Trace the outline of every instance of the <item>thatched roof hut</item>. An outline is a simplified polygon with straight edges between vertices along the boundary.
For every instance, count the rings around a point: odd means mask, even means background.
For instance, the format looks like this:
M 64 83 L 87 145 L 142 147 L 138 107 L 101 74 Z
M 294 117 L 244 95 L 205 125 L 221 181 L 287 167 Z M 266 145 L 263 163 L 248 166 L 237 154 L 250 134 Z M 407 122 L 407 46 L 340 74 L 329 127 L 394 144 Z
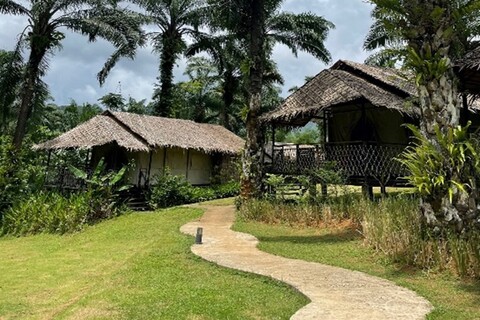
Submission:
M 419 117 L 419 111 L 412 106 L 406 107 L 406 99 L 414 98 L 417 94 L 416 89 L 410 77 L 396 69 L 376 67 L 344 60 L 340 60 L 330 68 L 322 71 L 290 96 L 276 109 L 263 116 L 262 120 L 267 123 L 273 123 L 281 125 L 298 126 L 304 125 L 311 119 L 316 117 L 324 110 L 342 105 L 367 102 L 376 107 L 383 107 L 415 117 Z M 455 67 L 462 84 L 461 90 L 473 95 L 480 95 L 480 48 L 471 52 Z M 469 110 L 477 113 L 480 109 L 480 104 L 478 100 L 470 100 Z
M 183 149 L 189 149 L 207 153 L 238 154 L 244 145 L 243 139 L 221 126 L 210 124 L 202 124 L 187 120 L 165 118 L 121 112 L 114 112 L 106 111 L 101 115 L 97 116 L 54 139 L 35 146 L 35 149 L 45 150 L 68 149 L 75 148 L 88 149 L 113 143 L 130 151 L 148 151 L 159 148 L 168 148 L 177 147 Z
M 473 50 L 468 53 L 460 60 L 456 62 L 455 69 L 456 73 L 460 80 L 461 85 L 463 90 L 470 94 L 478 96 L 480 93 L 480 47 Z
M 415 110 L 408 110 L 405 106 L 405 99 L 411 96 L 415 89 L 398 71 L 393 69 L 379 68 L 348 61 L 340 60 L 332 68 L 324 70 L 287 98 L 281 106 L 261 117 L 266 122 L 287 125 L 303 125 L 320 114 L 325 109 L 341 105 L 368 102 L 377 107 L 382 107 L 397 110 L 403 113 L 414 114 Z

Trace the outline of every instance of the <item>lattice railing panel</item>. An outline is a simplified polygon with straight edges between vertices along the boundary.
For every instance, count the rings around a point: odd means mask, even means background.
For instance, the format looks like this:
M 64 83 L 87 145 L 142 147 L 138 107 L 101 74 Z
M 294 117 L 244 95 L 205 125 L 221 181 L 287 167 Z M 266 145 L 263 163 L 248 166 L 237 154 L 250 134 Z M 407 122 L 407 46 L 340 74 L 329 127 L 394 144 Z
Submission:
M 350 144 L 303 145 L 305 146 L 293 145 L 275 147 L 273 154 L 273 162 L 270 169 L 271 173 L 292 174 L 304 174 L 313 169 L 319 168 L 327 162 L 334 163 L 336 170 L 341 171 L 347 177 L 368 177 L 373 178 L 382 183 L 394 177 L 402 177 L 408 174 L 405 169 L 396 159 L 404 150 L 406 146 L 400 145 L 381 145 L 369 143 L 353 143 Z

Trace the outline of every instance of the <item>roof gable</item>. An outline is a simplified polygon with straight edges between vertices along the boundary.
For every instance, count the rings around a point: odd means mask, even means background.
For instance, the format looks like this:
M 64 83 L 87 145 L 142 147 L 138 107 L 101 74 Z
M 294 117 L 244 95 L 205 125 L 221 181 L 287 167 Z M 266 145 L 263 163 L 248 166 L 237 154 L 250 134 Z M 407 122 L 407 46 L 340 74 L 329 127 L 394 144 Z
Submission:
M 280 107 L 268 113 L 262 117 L 262 121 L 281 123 L 295 125 L 304 125 L 313 117 L 317 115 L 323 110 L 327 108 L 349 103 L 360 103 L 369 102 L 375 106 L 395 109 L 401 112 L 413 112 L 404 108 L 405 94 L 397 94 L 398 90 L 391 90 L 388 85 L 382 86 L 374 84 L 367 78 L 358 74 L 358 72 L 352 72 L 350 68 L 339 68 L 339 63 L 334 67 L 324 70 L 287 98 Z
M 165 118 L 121 112 L 106 111 L 101 115 L 97 116 L 54 139 L 35 146 L 36 149 L 90 148 L 111 143 L 115 143 L 129 150 L 144 151 L 162 147 L 177 147 L 185 149 L 192 149 L 208 153 L 217 153 L 235 154 L 241 151 L 244 145 L 244 140 L 228 130 L 218 125 L 202 124 L 187 120 Z

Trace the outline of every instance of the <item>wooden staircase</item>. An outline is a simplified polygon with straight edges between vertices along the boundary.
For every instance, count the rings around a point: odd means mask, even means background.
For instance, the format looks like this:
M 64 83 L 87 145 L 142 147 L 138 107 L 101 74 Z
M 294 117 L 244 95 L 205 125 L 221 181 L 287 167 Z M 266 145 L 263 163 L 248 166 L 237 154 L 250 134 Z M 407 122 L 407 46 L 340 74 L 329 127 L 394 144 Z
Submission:
M 146 197 L 146 189 L 137 187 L 133 187 L 125 191 L 120 194 L 120 197 L 129 208 L 134 211 L 147 211 L 152 210 L 148 203 Z

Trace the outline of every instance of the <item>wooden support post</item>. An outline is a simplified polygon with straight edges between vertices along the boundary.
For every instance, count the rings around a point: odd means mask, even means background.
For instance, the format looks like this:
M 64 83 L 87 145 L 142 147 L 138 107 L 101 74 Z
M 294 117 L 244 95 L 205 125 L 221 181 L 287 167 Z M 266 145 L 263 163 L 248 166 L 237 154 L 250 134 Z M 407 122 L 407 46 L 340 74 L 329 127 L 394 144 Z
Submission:
M 190 149 L 187 149 L 187 153 L 186 168 L 186 179 L 188 182 L 189 174 L 189 170 L 190 154 Z
M 369 183 L 367 181 L 362 187 L 362 193 L 364 197 L 370 200 L 372 200 L 374 199 L 373 194 L 373 187 L 367 184 Z
M 150 183 L 151 174 L 151 170 L 153 154 L 153 150 L 151 150 L 149 156 L 149 162 L 147 174 L 147 178 L 145 183 L 145 187 L 148 187 Z
M 51 158 L 52 151 L 50 149 L 48 152 L 47 159 L 46 168 L 47 166 L 47 172 L 50 166 Z
M 469 119 L 468 98 L 466 93 L 462 93 L 462 108 L 460 114 L 460 125 L 462 126 L 466 126 L 469 120 Z
M 321 192 L 323 197 L 327 197 L 328 195 L 328 191 L 327 184 L 323 183 L 321 185 Z
M 274 156 L 275 146 L 275 126 L 276 125 L 272 124 L 272 147 L 271 152 L 272 150 L 271 154 L 272 164 L 272 166 L 275 158 Z
M 386 186 L 383 184 L 381 184 L 381 192 L 382 196 L 386 196 L 387 195 Z
M 296 171 L 297 173 L 301 173 L 300 162 L 300 146 L 298 143 L 296 146 L 296 168 L 297 166 Z
M 90 149 L 87 149 L 87 153 L 86 155 L 84 167 L 86 173 L 87 171 L 88 173 L 89 165 Z
M 163 162 L 163 174 L 165 174 L 166 168 L 167 152 L 167 148 L 165 147 L 164 146 Z
M 317 198 L 317 181 L 315 177 L 313 176 L 309 176 L 308 193 L 309 191 L 309 202 L 313 204 Z
M 328 131 L 328 126 L 327 111 L 324 111 L 323 114 L 323 142 L 325 145 L 327 141 Z

